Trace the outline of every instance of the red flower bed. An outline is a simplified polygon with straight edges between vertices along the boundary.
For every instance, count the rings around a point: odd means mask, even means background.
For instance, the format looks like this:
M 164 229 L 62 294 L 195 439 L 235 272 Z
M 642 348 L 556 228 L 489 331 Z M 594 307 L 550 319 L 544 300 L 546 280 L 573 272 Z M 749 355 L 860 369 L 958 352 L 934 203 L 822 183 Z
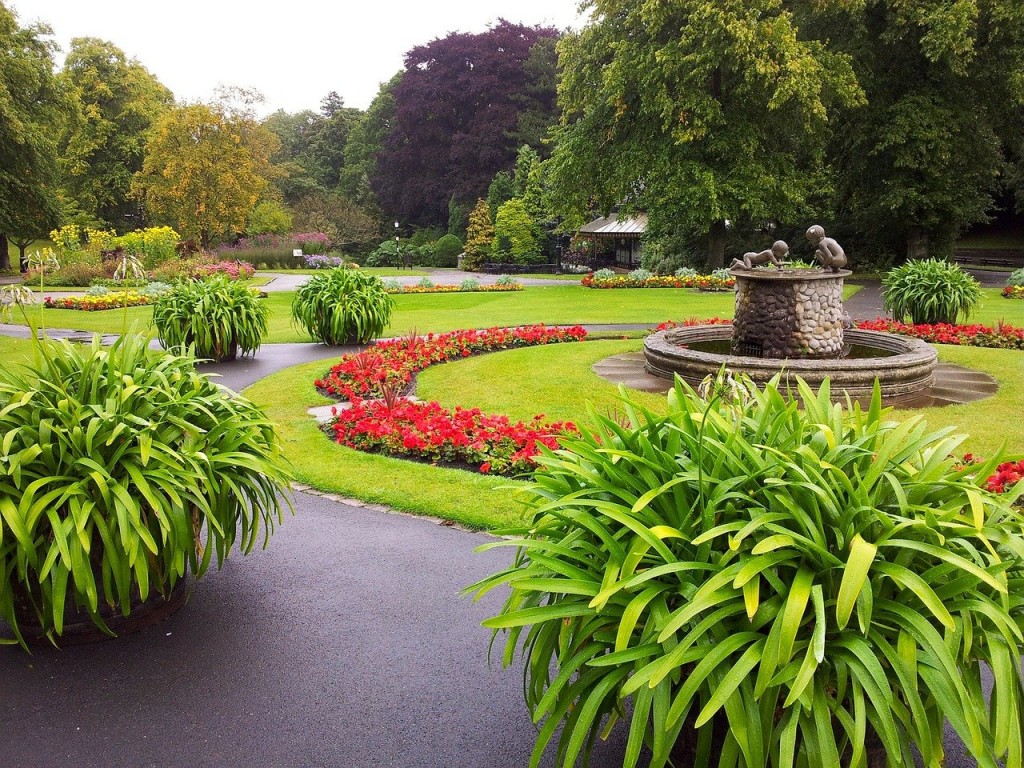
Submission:
M 226 275 L 233 280 L 253 278 L 255 270 L 252 264 L 244 261 L 223 260 L 210 264 L 201 264 L 194 269 L 193 274 L 196 277 L 204 277 L 216 274 L 222 274 Z
M 583 340 L 587 333 L 582 327 L 562 328 L 534 325 L 515 328 L 494 328 L 483 330 L 470 330 L 381 341 L 363 352 L 346 355 L 322 378 L 315 381 L 315 387 L 328 396 L 348 400 L 382 396 L 382 385 L 401 390 L 407 389 L 416 373 L 434 364 L 467 357 L 479 353 L 522 347 Z
M 1003 288 L 1002 293 L 1003 297 L 1011 299 L 1024 299 L 1024 285 L 1017 285 L 1013 286 L 1007 286 Z
M 1024 480 L 1024 460 L 1013 462 L 1006 462 L 999 465 L 994 474 L 987 478 L 985 487 L 990 491 L 997 493 L 1004 493 L 1009 491 L 1015 485 L 1022 480 Z
M 456 408 L 451 412 L 435 402 L 425 403 L 399 399 L 391 405 L 381 400 L 354 402 L 350 408 L 336 413 L 336 418 L 324 428 L 339 444 L 359 450 L 435 462 L 464 464 L 486 473 L 510 475 L 533 470 L 540 444 L 555 449 L 559 436 L 578 433 L 571 422 L 543 422 L 543 416 L 538 416 L 528 423 L 511 423 L 507 417 L 483 414 L 477 409 Z
M 859 329 L 881 331 L 916 337 L 931 343 L 995 348 L 1024 349 L 1024 328 L 1019 328 L 1006 324 L 1000 324 L 994 327 L 977 324 L 969 325 L 935 324 L 910 324 L 883 318 L 868 321 L 857 321 L 854 326 Z

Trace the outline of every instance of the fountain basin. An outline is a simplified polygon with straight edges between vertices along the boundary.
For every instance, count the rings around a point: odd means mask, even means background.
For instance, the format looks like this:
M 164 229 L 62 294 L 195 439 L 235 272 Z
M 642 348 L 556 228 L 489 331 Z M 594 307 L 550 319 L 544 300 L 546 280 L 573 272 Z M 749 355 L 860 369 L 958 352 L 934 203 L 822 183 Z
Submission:
M 881 332 L 853 329 L 845 331 L 844 342 L 859 348 L 859 356 L 833 359 L 808 359 L 798 358 L 776 359 L 714 353 L 689 347 L 709 342 L 730 344 L 733 337 L 733 327 L 727 324 L 678 328 L 653 334 L 644 341 L 645 370 L 654 376 L 671 380 L 676 374 L 695 387 L 708 376 L 717 374 L 723 367 L 729 372 L 745 374 L 760 385 L 781 374 L 783 384 L 796 388 L 795 378 L 800 377 L 815 389 L 829 377 L 833 400 L 844 401 L 846 396 L 866 403 L 870 399 L 877 378 L 884 404 L 903 405 L 927 398 L 933 385 L 937 354 L 934 348 L 921 340 Z

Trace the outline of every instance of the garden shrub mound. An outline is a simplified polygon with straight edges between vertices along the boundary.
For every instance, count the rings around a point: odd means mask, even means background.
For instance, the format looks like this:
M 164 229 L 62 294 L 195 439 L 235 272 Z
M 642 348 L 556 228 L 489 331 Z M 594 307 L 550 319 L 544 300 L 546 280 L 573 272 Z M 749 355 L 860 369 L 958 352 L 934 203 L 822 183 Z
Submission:
M 0 368 L 0 431 L 5 437 L 0 446 L 0 616 L 22 641 L 19 624 L 23 617 L 53 636 L 61 636 L 68 610 L 77 607 L 99 627 L 105 626 L 98 612 L 107 605 L 128 616 L 134 600 L 158 594 L 166 597 L 188 571 L 200 577 L 215 558 L 218 568 L 233 550 L 249 553 L 261 538 L 264 546 L 280 518 L 288 479 L 274 427 L 257 407 L 195 372 L 193 359 L 150 351 L 147 338 L 128 334 L 109 348 L 57 342 L 38 348 L 34 366 Z
M 902 321 L 908 319 L 915 324 L 955 324 L 961 316 L 965 319 L 979 303 L 982 295 L 980 285 L 976 279 L 953 262 L 933 259 L 920 260 L 910 260 L 887 273 L 882 280 L 884 307 L 895 319 Z
M 350 400 L 382 397 L 382 386 L 405 392 L 411 384 L 415 374 L 431 365 L 464 358 L 476 354 L 506 349 L 583 340 L 588 333 L 581 326 L 567 327 L 550 327 L 543 325 L 531 325 L 514 328 L 493 328 L 482 330 L 464 330 L 441 334 L 413 335 L 407 337 L 380 341 L 365 351 L 343 356 L 338 364 L 334 365 L 325 376 L 315 381 L 316 388 L 328 397 Z
M 218 361 L 234 359 L 239 349 L 244 355 L 257 350 L 268 333 L 270 308 L 259 299 L 259 291 L 234 280 L 222 273 L 203 279 L 181 281 L 159 297 L 153 310 L 153 319 L 161 344 L 168 350 L 184 350 L 191 347 L 197 357 Z
M 554 449 L 560 437 L 577 433 L 572 422 L 544 422 L 542 416 L 537 416 L 530 423 L 512 422 L 505 415 L 487 415 L 476 409 L 446 409 L 436 402 L 426 403 L 399 399 L 356 401 L 349 408 L 336 413 L 335 418 L 323 429 L 339 444 L 362 451 L 473 469 L 485 474 L 514 475 L 533 470 L 540 445 Z
M 314 340 L 333 346 L 355 343 L 365 344 L 380 335 L 389 324 L 395 303 L 379 277 L 339 266 L 316 274 L 295 292 L 291 307 L 292 322 L 307 331 Z
M 483 547 L 516 546 L 514 565 L 469 588 L 479 595 L 505 585 L 512 590 L 501 612 L 484 625 L 508 633 L 503 659 L 507 666 L 522 646 L 527 702 L 540 728 L 531 765 L 537 765 L 548 745 L 557 738 L 559 765 L 572 767 L 609 723 L 621 718 L 631 720 L 624 766 L 635 766 L 645 745 L 655 768 L 688 753 L 690 765 L 763 766 L 915 765 L 915 750 L 925 766 L 943 763 L 943 724 L 949 722 L 980 766 L 1021 765 L 1024 513 L 1010 505 L 1024 486 L 1000 498 L 981 486 L 999 462 L 960 467 L 952 455 L 962 439 L 945 430 L 930 432 L 920 417 L 890 422 L 877 390 L 870 408 L 833 406 L 826 386 L 816 393 L 803 384 L 798 402 L 786 400 L 776 382 L 759 391 L 751 382 L 720 382 L 708 400 L 677 380 L 664 417 L 626 400 L 627 423 L 593 414 L 594 428 L 541 455 L 531 488 L 533 519 L 507 539 Z M 995 685 L 991 698 L 984 693 L 983 677 Z

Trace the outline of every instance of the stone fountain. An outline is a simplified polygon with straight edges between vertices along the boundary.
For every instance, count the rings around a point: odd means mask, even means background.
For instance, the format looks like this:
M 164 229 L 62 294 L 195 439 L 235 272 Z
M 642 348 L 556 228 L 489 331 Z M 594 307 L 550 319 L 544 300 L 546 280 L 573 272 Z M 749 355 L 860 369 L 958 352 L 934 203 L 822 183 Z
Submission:
M 809 227 L 806 237 L 815 247 L 816 268 L 788 268 L 782 260 L 790 250 L 782 240 L 760 253 L 750 252 L 733 262 L 731 271 L 736 280 L 734 324 L 685 327 L 654 333 L 644 341 L 645 371 L 666 380 L 678 375 L 694 386 L 723 369 L 747 375 L 760 384 L 781 373 L 783 383 L 795 387 L 795 376 L 816 388 L 828 377 L 833 400 L 869 400 L 877 380 L 885 404 L 911 405 L 928 400 L 933 384 L 938 353 L 924 341 L 892 334 L 853 329 L 843 307 L 843 282 L 850 275 L 844 251 L 834 239 L 826 237 L 822 226 Z

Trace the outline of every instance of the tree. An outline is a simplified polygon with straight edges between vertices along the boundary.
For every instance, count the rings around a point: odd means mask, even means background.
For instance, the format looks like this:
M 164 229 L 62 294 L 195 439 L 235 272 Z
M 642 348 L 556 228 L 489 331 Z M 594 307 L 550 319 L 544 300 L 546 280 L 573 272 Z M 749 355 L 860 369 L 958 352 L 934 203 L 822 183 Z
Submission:
M 0 2 L 0 270 L 10 269 L 7 235 L 20 240 L 30 240 L 42 235 L 58 223 L 60 211 L 57 189 L 57 138 L 65 122 L 73 117 L 74 107 L 54 73 L 53 45 L 47 38 L 52 32 L 42 24 L 21 28 L 14 13 Z
M 590 0 L 583 5 L 594 10 L 588 26 L 560 42 L 562 125 L 556 130 L 551 179 L 560 214 L 577 218 L 593 204 L 604 212 L 621 203 L 624 211 L 647 209 L 650 230 L 680 227 L 707 239 L 710 266 L 724 265 L 725 220 L 758 222 L 800 219 L 830 188 L 822 163 L 829 108 L 834 98 L 853 104 L 862 98 L 847 58 L 829 53 L 822 43 L 802 40 L 780 0 L 656 0 L 640 4 L 627 0 Z
M 396 109 L 394 92 L 402 78 L 403 72 L 398 72 L 387 82 L 382 84 L 379 91 L 367 111 L 354 120 L 345 146 L 343 166 L 339 172 L 339 190 L 346 197 L 367 210 L 375 211 L 380 207 L 371 186 L 371 179 L 377 175 L 377 158 L 382 150 L 383 142 L 393 127 Z
M 300 200 L 293 206 L 294 224 L 297 231 L 323 232 L 328 235 L 333 246 L 339 248 L 361 248 L 378 241 L 380 237 L 380 226 L 378 220 L 354 202 L 335 192 L 320 191 L 308 195 Z
M 494 239 L 494 229 L 489 205 L 486 200 L 480 198 L 470 214 L 465 243 L 465 257 L 463 263 L 463 268 L 469 271 L 476 271 L 480 268 L 487 255 L 491 250 L 491 246 Z
M 505 256 L 501 251 L 506 250 L 512 262 L 522 264 L 535 263 L 542 260 L 536 223 L 530 214 L 522 198 L 514 198 L 500 205 L 494 224 L 494 241 L 491 248 L 495 254 Z
M 191 104 L 171 110 L 155 122 L 149 141 L 142 171 L 135 178 L 135 188 L 151 212 L 172 222 L 183 237 L 200 241 L 204 249 L 216 240 L 244 229 L 247 216 L 266 188 L 272 172 L 270 158 L 278 146 L 278 138 L 256 122 L 245 110 L 237 111 L 223 104 Z
M 278 110 L 264 119 L 262 125 L 279 139 L 280 147 L 270 158 L 279 172 L 275 185 L 286 203 L 290 205 L 305 196 L 324 189 L 317 176 L 316 164 L 310 153 L 310 146 L 314 132 L 314 128 L 321 118 L 315 111 L 307 110 L 296 113 L 288 113 L 283 110 Z
M 266 200 L 257 204 L 250 213 L 245 231 L 247 235 L 270 234 L 284 235 L 292 231 L 293 220 L 291 215 L 280 203 L 270 200 Z
M 538 151 L 543 159 L 550 155 L 549 131 L 557 121 L 558 112 L 557 97 L 558 64 L 557 39 L 553 37 L 545 37 L 536 41 L 523 65 L 526 75 L 526 84 L 520 93 L 513 95 L 512 100 L 518 110 L 517 125 L 510 137 L 516 146 L 528 145 Z
M 495 172 L 511 167 L 517 147 L 514 137 L 523 103 L 521 97 L 532 84 L 524 64 L 537 41 L 558 36 L 555 29 L 520 26 L 502 20 L 485 33 L 477 34 L 454 33 L 411 50 L 406 56 L 404 73 L 394 90 L 396 108 L 394 122 L 381 147 L 371 184 L 383 208 L 401 219 L 424 227 L 447 222 L 447 203 L 453 194 L 458 202 L 471 201 L 484 194 Z
M 838 191 L 837 207 L 852 238 L 873 249 L 922 257 L 930 254 L 949 255 L 954 238 L 973 223 L 985 222 L 1008 172 L 1006 161 L 1024 147 L 1024 14 L 1018 0 L 959 0 L 953 3 L 931 0 L 909 4 L 892 0 L 875 0 L 866 3 L 797 5 L 802 31 L 851 57 L 858 80 L 867 94 L 867 107 L 840 110 L 830 151 L 835 166 Z
M 64 188 L 77 210 L 99 223 L 101 228 L 112 228 L 122 231 L 137 229 L 144 224 L 138 202 L 131 194 L 132 177 L 142 168 L 147 132 L 154 120 L 168 110 L 173 101 L 173 94 L 136 60 L 128 60 L 123 52 L 111 43 L 94 38 L 74 38 L 61 75 L 78 102 L 82 119 L 70 125 L 62 137 L 61 156 Z
M 498 208 L 505 202 L 511 199 L 515 194 L 515 184 L 512 172 L 502 170 L 495 174 L 488 187 L 486 199 L 489 206 L 492 220 L 496 216 Z

